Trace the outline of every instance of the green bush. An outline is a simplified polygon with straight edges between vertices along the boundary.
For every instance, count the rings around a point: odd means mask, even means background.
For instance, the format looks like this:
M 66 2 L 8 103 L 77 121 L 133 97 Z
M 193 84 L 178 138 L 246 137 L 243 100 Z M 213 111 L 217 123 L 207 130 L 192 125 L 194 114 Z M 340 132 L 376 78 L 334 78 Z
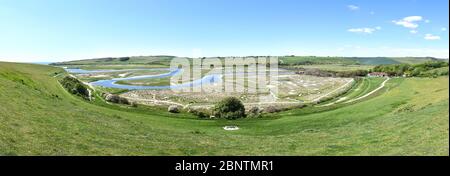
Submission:
M 252 107 L 248 112 L 248 115 L 246 116 L 253 118 L 258 118 L 262 117 L 261 112 L 262 114 L 262 110 L 260 108 L 256 107 Z
M 228 97 L 217 103 L 214 108 L 214 114 L 216 118 L 222 118 L 230 120 L 233 120 L 246 117 L 245 116 L 245 108 L 242 102 L 238 99 L 234 97 Z
M 176 105 L 172 105 L 168 107 L 168 112 L 173 113 L 180 113 L 180 108 Z
M 82 82 L 75 78 L 68 76 L 67 76 L 60 80 L 61 85 L 69 92 L 72 94 L 79 96 L 85 99 L 89 99 L 90 94 L 88 89 Z
M 114 103 L 119 104 L 131 105 L 131 102 L 126 98 L 121 97 L 118 95 L 106 93 L 102 95 L 104 96 L 102 97 L 104 97 L 106 101 Z
M 189 112 L 202 119 L 209 118 L 210 118 L 210 112 L 206 109 L 193 109 L 189 110 Z
M 269 113 L 275 113 L 283 111 L 281 109 L 274 106 L 267 106 L 269 107 L 264 108 L 264 112 Z

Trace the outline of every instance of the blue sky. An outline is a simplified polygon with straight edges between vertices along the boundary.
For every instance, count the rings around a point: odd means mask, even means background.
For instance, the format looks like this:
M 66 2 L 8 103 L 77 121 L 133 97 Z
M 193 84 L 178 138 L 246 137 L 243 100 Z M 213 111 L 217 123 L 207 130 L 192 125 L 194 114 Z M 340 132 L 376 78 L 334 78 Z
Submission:
M 215 56 L 276 55 L 360 56 L 431 56 L 449 58 L 449 37 L 448 0 L 293 0 L 275 0 L 271 1 L 243 0 L 74 0 L 67 1 L 54 0 L 0 0 L 0 60 L 21 62 L 56 61 L 102 57 L 141 55 Z

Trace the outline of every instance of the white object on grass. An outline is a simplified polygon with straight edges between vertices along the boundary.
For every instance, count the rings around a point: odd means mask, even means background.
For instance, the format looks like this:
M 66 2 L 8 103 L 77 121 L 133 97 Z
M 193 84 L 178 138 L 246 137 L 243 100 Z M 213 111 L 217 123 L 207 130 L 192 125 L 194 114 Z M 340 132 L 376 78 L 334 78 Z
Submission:
M 226 126 L 222 128 L 225 130 L 230 131 L 232 131 L 239 130 L 239 127 L 235 126 Z

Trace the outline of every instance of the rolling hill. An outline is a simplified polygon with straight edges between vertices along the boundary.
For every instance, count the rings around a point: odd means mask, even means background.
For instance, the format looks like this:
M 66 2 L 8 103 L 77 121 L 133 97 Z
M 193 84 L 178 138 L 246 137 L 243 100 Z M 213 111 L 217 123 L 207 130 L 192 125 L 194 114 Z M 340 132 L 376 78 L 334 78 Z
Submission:
M 416 64 L 423 63 L 429 61 L 435 61 L 439 59 L 428 57 L 330 57 L 308 56 L 282 56 L 278 58 L 281 65 L 325 65 L 329 64 L 340 65 L 375 65 L 396 64 L 403 63 L 412 64 Z M 134 56 L 130 57 L 106 58 L 89 59 L 65 62 L 54 63 L 51 65 L 79 66 L 80 65 L 121 65 L 125 64 L 130 65 L 142 65 L 140 66 L 150 65 L 162 67 L 167 67 L 170 65 L 170 61 L 176 56 Z M 222 59 L 224 57 L 219 57 Z

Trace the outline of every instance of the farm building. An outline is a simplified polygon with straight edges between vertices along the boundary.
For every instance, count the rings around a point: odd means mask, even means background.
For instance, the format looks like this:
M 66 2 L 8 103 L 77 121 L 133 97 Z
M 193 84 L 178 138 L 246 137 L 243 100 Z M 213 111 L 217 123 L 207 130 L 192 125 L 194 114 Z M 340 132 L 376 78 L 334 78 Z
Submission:
M 371 72 L 373 73 L 369 73 L 368 76 L 371 77 L 388 77 L 389 75 L 387 73 L 383 72 Z

